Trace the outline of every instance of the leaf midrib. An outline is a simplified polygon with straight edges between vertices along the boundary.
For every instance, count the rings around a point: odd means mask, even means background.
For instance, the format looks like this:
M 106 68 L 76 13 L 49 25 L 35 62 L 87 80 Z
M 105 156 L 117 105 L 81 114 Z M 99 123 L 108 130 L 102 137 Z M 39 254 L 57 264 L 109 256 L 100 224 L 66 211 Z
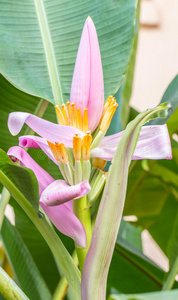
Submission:
M 63 102 L 63 98 L 60 80 L 58 72 L 54 49 L 51 36 L 46 13 L 44 5 L 43 0 L 34 0 L 37 15 L 41 34 L 46 58 L 48 71 L 49 75 L 55 104 L 60 106 Z

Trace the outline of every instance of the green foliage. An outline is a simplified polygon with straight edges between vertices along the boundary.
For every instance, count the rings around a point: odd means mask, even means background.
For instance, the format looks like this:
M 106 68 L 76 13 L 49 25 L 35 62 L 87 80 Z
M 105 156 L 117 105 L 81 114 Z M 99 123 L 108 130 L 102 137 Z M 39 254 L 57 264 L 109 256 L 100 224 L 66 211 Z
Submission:
M 0 149 L 0 179 L 2 179 L 6 181 L 9 186 L 12 185 L 14 186 L 20 191 L 33 207 L 36 211 L 38 211 L 39 201 L 39 187 L 38 182 L 32 170 L 27 168 L 21 167 L 14 164 L 4 151 Z
M 169 110 L 169 112 L 168 117 L 165 119 L 159 119 L 149 122 L 149 125 L 153 125 L 157 124 L 158 125 L 167 123 L 167 122 L 174 113 L 176 110 L 178 106 L 178 74 L 171 82 L 165 92 L 162 98 L 160 103 L 169 102 L 173 108 Z M 177 111 L 176 114 L 174 117 L 175 118 L 177 114 Z
M 134 74 L 136 58 L 138 40 L 139 32 L 139 28 L 140 6 L 140 0 L 138 0 L 138 2 L 136 12 L 136 18 L 134 40 L 132 51 L 126 75 L 124 79 L 120 88 L 115 95 L 116 98 L 119 105 L 119 106 L 115 113 L 110 126 L 108 130 L 108 135 L 111 134 L 116 133 L 124 129 L 125 129 L 126 126 L 128 122 L 130 112 L 130 108 L 129 104 L 132 93 L 132 89 L 133 83 Z
M 15 225 L 23 241 L 34 261 L 46 283 L 51 292 L 53 293 L 58 282 L 60 277 L 53 255 L 47 244 L 44 239 L 40 233 L 25 213 L 17 203 L 11 198 L 10 204 L 11 204 L 14 210 L 15 214 Z
M 0 180 L 2 184 L 6 187 L 14 198 L 23 209 L 41 233 L 51 249 L 52 250 L 59 268 L 60 268 L 61 272 L 65 275 L 67 280 L 73 291 L 74 299 L 80 299 L 80 283 L 81 277 L 80 272 L 77 267 L 67 250 L 64 246 L 62 242 L 55 232 L 50 223 L 46 219 L 44 215 L 41 219 L 38 217 L 36 212 L 34 209 L 25 197 L 27 195 L 25 190 L 20 186 L 18 187 L 13 180 L 13 176 L 11 176 L 11 173 L 6 172 L 6 168 L 3 168 L 6 162 L 6 160 L 10 160 L 6 154 L 1 150 L 2 157 L 0 155 L 0 160 L 2 159 L 2 167 L 0 164 Z M 16 174 L 17 178 L 17 183 L 24 182 L 20 175 L 20 171 Z M 35 175 L 33 174 L 32 180 L 29 178 L 31 181 L 35 178 L 36 182 L 37 182 Z M 30 169 L 23 168 L 28 172 Z M 29 194 L 31 192 L 28 188 Z M 9 177 L 6 177 L 8 173 Z M 39 198 L 39 191 L 38 196 Z
M 91 16 L 96 26 L 100 45 L 105 84 L 105 97 L 116 92 L 120 88 L 116 95 L 120 105 L 113 119 L 109 133 L 114 133 L 124 128 L 128 120 L 136 117 L 137 112 L 128 106 L 131 95 L 138 36 L 139 12 L 138 5 L 135 25 L 135 16 L 136 0 L 100 1 L 94 1 L 61 2 L 56 0 L 34 1 L 28 0 L 24 2 L 17 0 L 0 3 L 0 26 L 2 33 L 0 43 L 0 68 L 3 75 L 0 75 L 0 89 L 1 99 L 0 112 L 1 118 L 0 141 L 0 147 L 6 151 L 12 146 L 18 144 L 18 138 L 10 135 L 7 126 L 8 114 L 13 111 L 23 111 L 35 113 L 42 97 L 50 101 L 43 118 L 55 122 L 54 103 L 54 87 L 49 75 L 54 68 L 52 81 L 59 80 L 65 101 L 69 100 L 70 89 L 75 60 L 83 25 L 87 16 Z M 178 154 L 178 144 L 172 139 L 173 161 L 139 161 L 132 163 L 129 175 L 128 187 L 124 215 L 137 215 L 138 221 L 133 225 L 122 221 L 109 273 L 107 291 L 113 288 L 122 293 L 138 293 L 159 291 L 173 269 L 177 270 L 178 236 L 178 178 L 177 174 Z M 5 247 L 19 284 L 31 299 L 50 299 L 60 278 L 54 258 L 45 240 L 28 217 L 16 202 L 11 198 L 10 203 L 15 211 L 16 230 L 5 218 L 2 230 L 2 236 Z M 0 175 L 22 193 L 34 207 L 38 211 L 38 183 L 32 171 L 14 165 L 1 149 L 0 152 Z M 170 269 L 168 275 L 142 253 L 141 236 L 141 229 L 147 229 L 159 246 L 169 259 Z M 167 123 L 170 134 L 178 133 L 178 76 L 176 76 L 167 89 L 161 101 L 171 103 L 172 107 L 166 119 L 158 119 L 150 121 L 147 125 Z M 166 292 L 124 295 L 112 294 L 109 299 L 116 300 L 178 299 L 178 291 L 174 291 Z M 53 63 L 49 66 L 46 57 L 52 54 L 51 49 L 45 53 L 37 12 L 44 5 L 48 23 L 43 32 L 49 27 L 51 38 L 51 46 L 54 51 Z M 62 178 L 59 170 L 55 164 L 39 149 L 29 150 L 31 156 L 56 179 Z M 70 239 L 57 232 L 67 249 L 72 253 L 74 245 Z M 28 126 L 23 126 L 20 136 L 26 132 Z M 174 282 L 174 275 L 171 288 Z
M 156 300 L 154 299 L 159 300 L 176 300 L 178 297 L 178 290 L 173 290 L 175 291 L 168 291 L 153 293 L 137 294 L 123 295 L 119 294 L 121 295 L 114 294 L 110 295 L 109 299 L 107 300 Z
M 178 159 L 177 142 L 171 139 L 173 159 L 169 161 L 164 160 L 160 161 L 144 161 L 142 162 L 138 161 L 133 163 L 132 169 L 129 175 L 128 186 L 125 209 L 124 212 L 125 215 L 136 215 L 138 219 L 137 225 L 142 226 L 142 228 L 147 229 L 163 251 L 168 257 L 170 261 L 170 267 L 173 267 L 177 254 L 177 240 L 178 238 L 176 234 L 177 218 L 178 207 L 177 203 L 178 195 L 178 177 L 177 173 L 178 169 Z M 168 87 L 162 98 L 161 103 L 168 101 L 172 106 L 168 113 L 168 117 L 165 119 L 157 119 L 149 122 L 148 125 L 159 124 L 163 124 L 164 121 L 168 121 L 168 128 L 171 135 L 177 132 L 178 125 L 177 118 L 178 96 L 178 76 L 176 76 Z
M 46 99 L 54 103 L 51 83 L 57 90 L 60 83 L 65 102 L 69 99 L 70 88 L 75 60 L 82 30 L 85 20 L 89 14 L 95 23 L 100 45 L 105 84 L 105 97 L 117 91 L 125 74 L 132 50 L 135 15 L 136 0 L 122 0 L 109 2 L 105 0 L 101 2 L 95 1 L 74 1 L 60 2 L 56 0 L 47 0 L 43 2 L 39 0 L 32 1 L 28 0 L 24 2 L 17 0 L 12 2 L 1 2 L 0 9 L 0 29 L 3 33 L 0 44 L 0 69 L 3 75 L 12 83 L 19 88 L 29 93 Z
M 138 228 L 126 222 L 122 222 L 116 244 L 110 268 L 108 279 L 108 291 L 113 288 L 120 292 L 127 293 L 139 293 L 147 291 L 147 292 L 151 291 L 160 290 L 163 280 L 165 274 L 163 270 L 154 263 L 143 254 L 141 248 L 141 228 Z
M 30 299 L 39 300 L 48 300 L 52 299 L 52 297 L 33 259 L 23 241 L 19 233 L 15 227 L 11 225 L 11 223 L 5 217 L 4 220 L 1 233 L 4 246 L 16 278 L 21 287 L 25 293 Z
M 9 131 L 7 125 L 8 116 L 10 112 L 17 111 L 22 111 L 31 113 L 35 114 L 40 99 L 36 97 L 27 94 L 19 90 L 12 85 L 0 74 L 0 89 L 1 99 L 0 112 L 1 118 L 0 141 L 0 146 L 4 151 L 8 151 L 9 148 L 15 145 L 18 145 L 18 136 L 12 136 Z M 57 166 L 44 154 L 42 150 L 38 149 L 33 149 L 29 151 L 30 154 L 35 160 L 39 164 L 46 170 L 55 178 L 58 179 L 62 177 Z M 52 104 L 49 103 L 47 108 L 44 114 L 44 118 L 52 122 L 56 122 L 55 112 Z M 24 126 L 19 134 L 20 136 L 26 134 L 28 127 Z
M 127 186 L 128 171 L 132 156 L 134 152 L 141 128 L 147 121 L 160 117 L 162 118 L 167 117 L 169 106 L 169 104 L 163 103 L 153 109 L 150 109 L 145 112 L 141 113 L 131 122 L 127 126 L 116 149 L 112 163 L 109 169 L 105 188 L 102 197 L 96 220 L 95 226 L 93 232 L 93 237 L 91 242 L 91 246 L 88 253 L 84 269 L 84 276 L 91 274 L 93 275 L 84 284 L 83 289 L 86 289 L 84 295 L 86 295 L 87 299 L 91 299 L 92 295 L 96 295 L 93 299 L 98 299 L 97 295 L 106 295 L 104 291 L 111 258 L 112 258 L 114 242 L 115 241 L 120 224 L 123 211 Z M 108 241 L 110 241 L 109 247 L 108 245 Z
M 53 294 L 60 278 L 59 272 L 58 270 L 52 253 L 43 237 L 34 225 L 29 218 L 17 203 L 11 198 L 10 203 L 14 209 L 15 215 L 15 225 L 23 240 L 23 241 L 28 249 L 36 264 L 48 287 Z M 57 232 L 61 239 L 64 244 L 70 253 L 72 253 L 74 249 L 74 245 L 73 240 L 65 236 L 57 231 Z M 43 250 L 41 253 L 41 248 Z

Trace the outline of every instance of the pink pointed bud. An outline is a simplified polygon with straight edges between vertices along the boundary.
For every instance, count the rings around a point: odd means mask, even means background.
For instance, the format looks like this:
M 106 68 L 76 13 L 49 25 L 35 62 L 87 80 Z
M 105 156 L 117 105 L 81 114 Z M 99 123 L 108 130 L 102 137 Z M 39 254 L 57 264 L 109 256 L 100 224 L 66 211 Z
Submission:
M 88 116 L 89 130 L 93 131 L 99 123 L 102 114 L 104 102 L 104 90 L 103 75 L 101 59 L 99 45 L 96 30 L 92 18 L 88 17 L 84 25 L 77 56 L 73 76 L 71 90 L 70 98 L 70 102 L 74 102 L 77 108 L 81 108 L 82 115 L 84 111 L 84 108 L 88 108 Z
M 43 192 L 41 196 L 40 201 L 49 206 L 54 206 L 59 205 L 68 201 L 82 197 L 86 195 L 90 192 L 91 189 L 87 179 L 86 180 L 76 185 L 71 186 L 66 183 L 66 182 L 62 180 L 58 180 L 56 181 L 55 181 L 46 188 Z

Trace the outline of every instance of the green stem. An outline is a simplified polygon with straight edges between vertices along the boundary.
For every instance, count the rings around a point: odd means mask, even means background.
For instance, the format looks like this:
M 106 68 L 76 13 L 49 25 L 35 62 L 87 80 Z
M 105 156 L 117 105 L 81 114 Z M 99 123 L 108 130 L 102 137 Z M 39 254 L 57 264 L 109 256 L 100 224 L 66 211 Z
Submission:
M 60 280 L 54 293 L 53 300 L 63 300 L 66 294 L 68 287 L 68 283 L 65 277 L 63 275 Z M 78 264 L 78 260 L 76 251 L 74 251 L 72 255 L 72 257 L 74 261 L 76 264 L 76 265 Z M 73 298 L 73 293 L 72 295 L 72 300 Z
M 78 300 L 81 299 L 80 288 L 81 288 L 80 283 L 81 279 L 80 272 L 77 267 L 67 250 L 58 236 L 48 222 L 45 217 L 41 218 L 38 217 L 36 212 L 29 202 L 26 199 L 23 195 L 14 185 L 4 173 L 0 171 L 0 176 L 1 182 L 9 191 L 14 198 L 22 208 L 37 228 L 49 246 L 55 257 L 60 269 L 62 273 L 66 278 L 69 284 L 73 289 L 74 295 L 74 299 Z
M 38 106 L 37 106 L 35 111 L 34 114 L 35 115 L 39 117 L 42 117 L 47 107 L 49 102 L 47 100 L 43 99 L 42 98 L 39 102 Z M 29 127 L 28 127 L 25 132 L 24 135 L 33 135 L 34 133 L 34 131 Z
M 65 277 L 62 277 L 60 280 L 54 295 L 52 299 L 55 300 L 63 300 L 66 294 L 68 287 L 68 283 Z
M 5 188 L 3 188 L 2 193 L 2 195 L 0 201 L 0 229 L 1 231 L 2 222 L 3 224 L 4 214 L 5 210 L 8 203 L 10 199 L 10 195 L 9 191 Z
M 90 150 L 91 148 L 91 150 L 97 147 L 100 143 L 104 137 L 106 133 L 107 132 L 103 133 L 102 131 L 99 131 L 96 136 L 93 140 L 91 146 Z
M 0 291 L 3 296 L 5 299 L 10 300 L 29 300 L 29 299 L 23 292 L 16 284 L 7 274 L 0 266 Z
M 76 247 L 76 251 L 78 256 L 79 264 L 81 272 L 82 272 L 84 264 L 85 259 L 90 245 L 92 232 L 91 227 L 91 222 L 90 209 L 87 208 L 87 199 L 85 195 L 84 197 L 74 200 L 73 201 L 73 211 L 75 215 L 76 215 L 83 225 L 85 229 L 87 238 L 87 246 L 86 248 L 82 248 Z
M 175 280 L 175 276 L 177 275 L 178 271 L 178 257 L 177 257 L 172 267 L 169 272 L 166 280 L 163 285 L 162 290 L 171 290 L 174 284 Z

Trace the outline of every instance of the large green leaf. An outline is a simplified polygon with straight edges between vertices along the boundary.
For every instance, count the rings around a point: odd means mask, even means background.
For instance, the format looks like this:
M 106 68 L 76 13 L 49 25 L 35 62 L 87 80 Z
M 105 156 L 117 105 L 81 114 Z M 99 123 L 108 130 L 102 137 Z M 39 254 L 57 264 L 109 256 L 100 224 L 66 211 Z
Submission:
M 168 129 L 171 136 L 174 132 L 175 133 L 178 134 L 178 106 L 174 113 L 170 118 L 167 123 Z
M 153 262 L 145 256 L 137 246 L 141 243 L 137 241 L 141 238 L 141 232 L 139 228 L 136 228 L 130 224 L 130 234 L 132 231 L 132 238 L 128 232 L 128 226 L 126 229 L 127 235 L 121 227 L 121 229 L 118 236 L 110 268 L 108 279 L 108 283 L 107 287 L 108 291 L 112 288 L 124 293 L 131 293 L 160 290 L 163 280 L 165 273 Z
M 60 84 L 62 87 L 62 91 L 65 100 L 68 100 L 75 60 L 82 30 L 85 20 L 89 14 L 91 16 L 96 26 L 100 45 L 104 76 L 105 84 L 105 92 L 106 96 L 117 91 L 125 74 L 132 50 L 133 38 L 133 33 L 135 18 L 136 0 L 100 1 L 93 0 L 91 1 L 86 0 L 82 2 L 80 0 L 63 2 L 55 0 L 27 0 L 23 2 L 19 0 L 13 1 L 4 1 L 0 3 L 0 29 L 1 33 L 0 46 L 0 69 L 3 75 L 17 87 L 31 94 L 45 98 L 54 103 L 54 96 L 57 102 L 62 98 L 60 91 Z
M 167 88 L 162 98 L 160 103 L 168 102 L 172 105 L 172 109 L 169 110 L 168 117 L 165 119 L 161 119 L 153 120 L 149 122 L 149 126 L 150 125 L 158 124 L 157 125 L 168 123 L 167 122 L 172 115 L 173 115 L 176 110 L 178 106 L 178 74 L 171 82 Z M 178 125 L 178 120 L 177 123 Z
M 1 122 L 0 131 L 0 145 L 6 152 L 11 146 L 19 144 L 18 143 L 18 137 L 16 136 L 12 136 L 9 131 L 7 125 L 8 116 L 10 112 L 17 111 L 22 111 L 32 113 L 34 114 L 40 101 L 40 98 L 29 95 L 23 92 L 16 88 L 9 82 L 0 74 L 0 93 L 1 97 L 0 114 L 0 124 Z M 44 118 L 45 118 L 54 122 L 55 122 L 55 115 L 54 110 L 52 105 L 48 105 L 47 111 L 44 116 Z M 27 127 L 24 126 L 21 132 L 20 131 L 20 135 L 23 135 Z
M 172 276 L 171 283 L 173 285 L 176 272 L 178 244 L 177 228 L 178 224 L 178 205 L 177 201 L 178 197 L 178 186 L 177 165 L 175 159 L 171 161 L 150 162 L 149 164 L 141 163 L 136 163 L 130 174 L 129 181 L 127 199 L 125 210 L 125 214 L 135 214 L 138 219 L 137 225 L 141 226 L 149 231 L 162 250 L 169 259 L 170 263 L 170 275 L 173 267 L 175 271 Z M 142 165 L 145 169 L 140 169 Z M 133 178 L 137 178 L 137 181 Z
M 0 124 L 1 122 L 0 131 L 0 146 L 3 150 L 7 151 L 11 147 L 18 144 L 18 136 L 12 136 L 9 131 L 7 125 L 8 116 L 10 112 L 15 111 L 22 111 L 31 113 L 35 114 L 40 99 L 22 92 L 9 83 L 1 74 L 0 76 L 0 92 L 1 96 L 0 115 Z M 60 176 L 59 168 L 44 154 L 42 150 L 38 149 L 33 149 L 29 151 L 29 152 L 32 157 L 55 178 L 59 180 Z M 55 122 L 55 112 L 52 104 L 49 103 L 47 108 L 44 114 L 44 118 L 50 121 Z M 28 126 L 24 126 L 21 131 L 19 135 L 24 135 Z
M 152 217 L 159 215 L 166 200 L 169 194 L 169 193 L 162 184 L 159 179 L 153 176 L 147 171 L 142 168 L 142 162 L 137 160 L 129 175 L 128 184 L 125 207 L 124 212 L 125 215 L 135 215 L 140 218 L 146 218 L 150 223 Z M 156 163 L 155 162 L 151 162 L 149 165 L 151 171 L 151 167 Z
M 142 251 L 142 245 L 141 232 L 141 228 L 134 226 L 128 222 L 127 222 L 122 219 L 119 230 L 119 237 L 126 240 L 127 241 L 133 246 Z
M 39 300 L 50 300 L 52 297 L 35 263 L 16 228 L 9 222 L 7 218 L 4 218 L 4 220 L 1 233 L 4 246 L 15 275 L 21 287 L 25 293 L 30 299 Z
M 124 129 L 125 128 L 128 121 L 130 110 L 129 102 L 132 94 L 132 90 L 134 74 L 136 58 L 138 40 L 139 30 L 140 5 L 140 0 L 138 2 L 136 13 L 136 17 L 135 30 L 133 47 L 132 52 L 129 63 L 126 75 L 123 81 L 121 86 L 115 95 L 115 99 L 116 98 L 119 105 L 119 106 L 114 115 L 112 119 L 111 124 L 108 130 L 107 135 L 113 134 L 118 132 Z
M 10 180 L 16 187 L 26 198 L 29 201 L 36 211 L 38 211 L 39 203 L 39 187 L 38 182 L 33 171 L 27 168 L 21 167 L 14 164 L 4 151 L 0 149 L 0 176 L 4 176 L 9 178 L 7 179 Z
M 175 291 L 168 291 L 152 293 L 138 294 L 120 295 L 114 294 L 110 295 L 109 299 L 107 300 L 176 300 L 178 297 L 178 290 L 173 290 Z

